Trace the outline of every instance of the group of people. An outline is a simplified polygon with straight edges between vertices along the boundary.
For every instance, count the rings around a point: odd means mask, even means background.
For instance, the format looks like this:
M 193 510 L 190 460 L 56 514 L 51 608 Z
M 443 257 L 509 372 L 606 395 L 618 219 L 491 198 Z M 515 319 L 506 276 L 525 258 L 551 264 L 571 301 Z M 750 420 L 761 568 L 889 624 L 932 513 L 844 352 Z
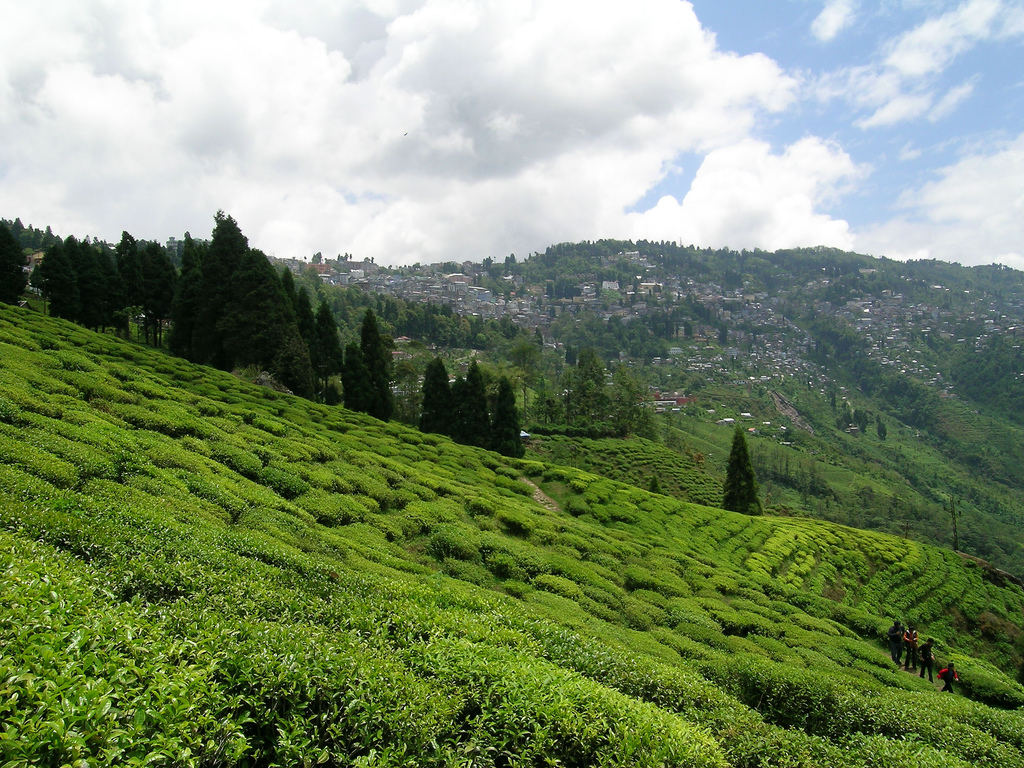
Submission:
M 899 620 L 895 620 L 892 626 L 888 629 L 887 634 L 891 656 L 897 667 L 915 671 L 920 667 L 920 677 L 924 678 L 927 670 L 929 682 L 933 682 L 933 670 L 935 665 L 934 646 L 934 638 L 929 638 L 919 645 L 917 629 L 911 625 L 904 627 Z M 950 662 L 947 667 L 938 671 L 938 679 L 943 682 L 942 692 L 953 692 L 953 682 L 959 679 L 954 663 Z

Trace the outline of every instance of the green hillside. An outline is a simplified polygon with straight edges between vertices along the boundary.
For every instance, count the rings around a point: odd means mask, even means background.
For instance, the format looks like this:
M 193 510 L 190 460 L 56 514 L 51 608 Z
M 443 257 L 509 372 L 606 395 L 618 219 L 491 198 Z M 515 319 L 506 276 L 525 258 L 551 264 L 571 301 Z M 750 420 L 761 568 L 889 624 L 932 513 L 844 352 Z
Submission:
M 745 517 L 646 490 L 646 479 L 617 471 L 610 457 L 601 474 L 561 464 L 511 459 L 298 398 L 26 310 L 0 306 L 0 649 L 0 765 L 485 766 L 1024 765 L 1024 689 L 1015 681 L 1024 615 L 1024 591 L 979 564 L 916 542 L 796 517 Z M 962 681 L 953 695 L 892 666 L 881 636 L 895 614 L 938 639 L 939 662 L 957 661 Z

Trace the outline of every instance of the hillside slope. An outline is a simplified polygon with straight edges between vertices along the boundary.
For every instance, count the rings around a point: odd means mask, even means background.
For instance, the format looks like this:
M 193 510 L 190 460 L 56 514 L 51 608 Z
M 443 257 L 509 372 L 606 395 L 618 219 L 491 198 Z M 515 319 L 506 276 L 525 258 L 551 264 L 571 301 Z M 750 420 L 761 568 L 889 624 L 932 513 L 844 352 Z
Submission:
M 320 406 L 30 312 L 0 307 L 0 605 L 0 765 L 221 765 L 1024 765 L 1024 689 L 1004 673 L 1016 657 L 1024 608 L 1024 593 L 953 554 L 908 541 L 803 519 L 750 518 L 683 502 L 577 469 L 509 459 L 337 409 Z M 940 694 L 925 680 L 893 669 L 879 637 L 895 612 L 939 638 L 940 660 L 957 660 L 963 683 L 956 695 Z M 537 487 L 557 504 L 536 501 Z

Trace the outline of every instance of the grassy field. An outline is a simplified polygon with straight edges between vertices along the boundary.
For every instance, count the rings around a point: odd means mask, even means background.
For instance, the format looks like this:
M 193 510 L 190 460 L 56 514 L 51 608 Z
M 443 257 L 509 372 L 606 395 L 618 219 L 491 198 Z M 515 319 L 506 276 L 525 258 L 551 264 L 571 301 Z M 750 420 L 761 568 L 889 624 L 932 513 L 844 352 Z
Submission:
M 588 445 L 589 469 L 533 459 L 513 460 L 345 411 L 309 403 L 142 347 L 5 306 L 0 309 L 0 711 L 0 765 L 389 766 L 615 766 L 1024 765 L 1024 689 L 1015 681 L 1024 613 L 1024 591 L 969 560 L 913 541 L 798 517 L 745 517 L 671 496 L 712 502 L 714 484 L 690 481 L 656 445 L 619 465 L 608 446 Z M 940 694 L 926 680 L 894 669 L 881 639 L 894 614 L 915 622 L 937 640 L 940 662 L 956 660 L 963 681 L 954 695 Z M 652 494 L 645 466 L 678 483 Z

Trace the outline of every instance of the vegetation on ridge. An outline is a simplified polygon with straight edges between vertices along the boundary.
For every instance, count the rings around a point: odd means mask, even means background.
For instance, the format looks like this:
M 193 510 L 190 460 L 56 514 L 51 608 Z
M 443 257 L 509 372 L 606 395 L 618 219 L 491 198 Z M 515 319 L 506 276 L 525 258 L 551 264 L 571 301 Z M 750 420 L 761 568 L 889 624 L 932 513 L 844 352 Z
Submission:
M 571 467 L 514 459 L 245 383 L 230 375 L 17 308 L 0 307 L 0 599 L 6 610 L 0 616 L 0 764 L 329 765 L 1024 765 L 1024 689 L 1008 674 L 1019 658 L 1024 592 L 947 550 L 807 519 L 752 517 L 692 504 Z M 957 660 L 965 695 L 938 694 L 926 681 L 893 669 L 880 639 L 894 613 L 939 638 L 939 661 Z

